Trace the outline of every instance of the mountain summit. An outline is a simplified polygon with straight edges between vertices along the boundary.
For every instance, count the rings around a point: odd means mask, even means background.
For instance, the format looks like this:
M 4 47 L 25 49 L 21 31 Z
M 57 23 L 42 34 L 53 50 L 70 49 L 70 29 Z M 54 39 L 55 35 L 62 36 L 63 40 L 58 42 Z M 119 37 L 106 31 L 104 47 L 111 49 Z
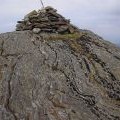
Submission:
M 47 7 L 46 7 L 38 11 L 38 12 L 35 10 L 26 15 L 22 21 L 18 21 L 18 23 L 16 27 L 16 30 L 19 31 L 29 30 L 33 30 L 34 33 L 39 33 L 43 32 L 56 33 L 63 34 L 70 33 L 74 33 L 78 31 L 78 29 L 72 25 L 70 24 L 70 20 L 65 19 L 63 16 L 57 13 L 57 10 L 49 6 Z
M 55 9 L 48 7 L 51 10 L 45 11 L 48 9 L 43 9 L 38 12 L 34 11 L 26 16 L 23 21 L 19 21 L 15 32 L 0 34 L 0 120 L 120 120 L 120 49 L 111 43 L 104 40 L 97 35 L 89 31 L 79 29 L 70 24 L 70 22 L 60 15 L 56 13 Z M 54 12 L 49 12 L 52 10 Z

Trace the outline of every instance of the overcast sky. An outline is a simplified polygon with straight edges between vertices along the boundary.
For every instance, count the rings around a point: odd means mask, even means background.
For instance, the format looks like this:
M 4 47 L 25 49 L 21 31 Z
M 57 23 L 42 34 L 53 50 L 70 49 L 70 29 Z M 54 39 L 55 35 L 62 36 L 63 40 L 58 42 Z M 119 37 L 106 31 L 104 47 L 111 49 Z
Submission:
M 113 42 L 118 44 L 119 43 L 120 45 L 120 0 L 43 0 L 45 6 L 52 6 L 57 9 L 59 13 L 66 17 L 66 18 L 71 19 L 71 22 L 79 27 L 79 28 L 92 30 L 94 32 L 98 34 L 104 38 L 105 39 Z M 24 16 L 25 15 L 34 9 L 38 10 L 39 9 L 41 8 L 40 0 L 1 0 L 0 3 L 0 33 L 6 32 L 13 31 L 15 30 L 15 26 L 17 21 L 22 19 Z

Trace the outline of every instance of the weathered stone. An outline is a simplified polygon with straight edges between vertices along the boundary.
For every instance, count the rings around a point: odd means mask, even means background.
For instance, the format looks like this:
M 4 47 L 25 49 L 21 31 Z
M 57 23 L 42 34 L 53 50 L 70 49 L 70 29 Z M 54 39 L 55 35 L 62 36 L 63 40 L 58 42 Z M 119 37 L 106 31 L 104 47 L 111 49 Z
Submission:
M 52 32 L 53 30 L 54 29 L 47 28 L 43 28 L 42 31 L 47 32 Z
M 74 28 L 70 26 L 69 25 L 69 29 L 70 33 L 74 33 L 75 32 L 75 28 Z
M 25 22 L 30 20 L 29 17 L 25 16 L 27 17 L 24 17 L 24 20 Z
M 62 35 L 53 33 L 48 34 L 48 33 L 33 34 L 31 31 L 23 31 L 1 34 L 0 35 L 0 120 L 120 120 L 120 54 L 120 48 L 118 48 L 114 45 L 109 42 L 104 41 L 102 38 L 96 35 L 89 31 L 81 30 L 80 29 L 79 33 Z
M 49 31 L 54 32 L 55 32 L 55 33 L 59 31 L 61 32 L 59 33 L 65 34 L 66 32 L 66 31 L 64 27 L 65 25 L 68 26 L 67 31 L 67 33 L 73 33 L 77 31 L 78 30 L 75 30 L 73 31 L 74 28 L 72 29 L 73 26 L 71 26 L 70 21 L 66 19 L 61 15 L 55 12 L 57 11 L 51 7 L 47 6 L 49 7 L 45 7 L 45 8 L 38 11 L 39 12 L 33 11 L 29 13 L 29 14 L 25 16 L 23 21 L 18 21 L 18 23 L 22 25 L 19 26 L 19 24 L 16 29 L 17 30 L 23 31 L 26 30 L 32 30 L 34 28 L 40 28 L 41 30 L 41 32 L 47 32 L 45 31 L 51 32 Z M 54 31 L 58 29 L 61 29 L 57 31 Z M 32 25 L 32 29 L 31 27 Z M 70 27 L 70 31 L 69 29 Z M 65 32 L 63 32 L 64 30 Z
M 68 31 L 68 26 L 63 26 L 59 27 L 60 28 L 56 31 L 59 33 L 64 33 Z
M 52 8 L 51 6 L 47 6 L 45 9 L 48 13 L 48 11 L 57 12 L 57 10 Z
M 26 25 L 31 25 L 33 24 L 29 21 L 26 21 Z
M 50 21 L 54 21 L 57 22 L 58 20 L 59 19 L 53 16 L 50 16 L 49 19 Z
M 51 11 L 49 11 L 48 14 L 50 14 L 52 16 L 59 18 L 63 18 L 63 17 L 55 12 Z
M 28 14 L 24 17 L 24 19 L 28 19 L 30 17 L 34 15 L 37 15 L 37 11 L 35 10 L 34 10 Z
M 45 18 L 38 19 L 42 22 L 45 22 L 49 23 L 49 21 L 48 17 L 43 17 Z M 43 23 L 43 24 L 44 24 L 45 23 Z
M 41 29 L 39 28 L 33 28 L 33 33 L 37 34 L 40 33 Z
M 49 28 L 49 26 L 52 26 L 48 23 L 41 24 L 39 23 L 34 23 L 33 25 L 36 27 L 43 29 L 44 28 Z

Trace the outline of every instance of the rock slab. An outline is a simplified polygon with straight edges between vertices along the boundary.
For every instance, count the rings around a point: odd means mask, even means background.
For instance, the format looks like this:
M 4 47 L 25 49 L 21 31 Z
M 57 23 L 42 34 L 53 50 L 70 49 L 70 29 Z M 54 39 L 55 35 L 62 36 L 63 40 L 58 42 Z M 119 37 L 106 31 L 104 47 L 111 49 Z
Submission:
M 0 120 L 120 120 L 120 49 L 114 45 L 110 43 L 105 41 L 101 38 L 91 32 L 83 30 L 80 30 L 80 36 L 76 39 L 66 39 L 62 40 L 58 34 L 44 34 L 40 33 L 40 35 L 34 34 L 30 31 L 22 31 L 14 32 L 10 33 L 0 34 Z

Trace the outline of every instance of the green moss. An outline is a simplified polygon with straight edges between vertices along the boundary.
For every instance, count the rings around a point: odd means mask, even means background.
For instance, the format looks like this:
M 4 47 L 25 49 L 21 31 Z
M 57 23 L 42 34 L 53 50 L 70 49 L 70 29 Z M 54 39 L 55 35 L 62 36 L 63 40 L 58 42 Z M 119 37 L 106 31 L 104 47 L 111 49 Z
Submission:
M 76 40 L 70 40 L 68 44 L 70 45 L 71 49 L 79 53 L 81 53 L 82 52 L 82 48 L 80 44 L 78 44 Z
M 64 40 L 64 38 L 67 39 L 78 39 L 80 36 L 80 34 L 76 33 L 72 34 L 66 34 L 62 36 L 63 38 Z
M 78 40 L 81 36 L 86 35 L 84 33 L 80 32 L 75 32 L 77 33 L 69 34 L 44 34 L 42 35 L 41 33 L 41 37 L 42 36 L 44 40 L 49 41 L 58 41 L 59 40 L 66 41 L 69 45 L 71 49 L 81 54 L 83 53 L 83 49 L 81 45 L 78 43 L 77 42 L 77 38 Z
M 81 34 L 79 33 L 74 33 L 72 34 L 54 34 L 47 36 L 47 38 L 45 39 L 50 40 L 72 40 L 70 39 L 74 40 L 73 39 L 75 40 L 79 38 L 80 38 Z

